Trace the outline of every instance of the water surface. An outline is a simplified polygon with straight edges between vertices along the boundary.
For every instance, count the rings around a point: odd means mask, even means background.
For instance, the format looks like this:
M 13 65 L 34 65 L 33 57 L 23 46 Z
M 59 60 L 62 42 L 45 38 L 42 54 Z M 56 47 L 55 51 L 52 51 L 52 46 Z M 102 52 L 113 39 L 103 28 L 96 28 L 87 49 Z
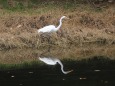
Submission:
M 60 65 L 50 66 L 45 64 L 39 65 L 34 65 L 29 68 L 12 69 L 10 70 L 1 70 L 0 73 L 0 86 L 9 86 L 7 85 L 14 86 L 47 86 L 45 85 L 52 86 L 115 86 L 115 61 L 113 61 L 105 59 L 99 59 L 96 57 L 94 57 L 94 58 L 87 61 L 88 60 L 76 61 L 69 61 L 65 60 L 62 61 L 64 65 L 64 69 L 66 70 L 73 69 L 74 71 L 66 75 L 62 73 L 60 69 Z

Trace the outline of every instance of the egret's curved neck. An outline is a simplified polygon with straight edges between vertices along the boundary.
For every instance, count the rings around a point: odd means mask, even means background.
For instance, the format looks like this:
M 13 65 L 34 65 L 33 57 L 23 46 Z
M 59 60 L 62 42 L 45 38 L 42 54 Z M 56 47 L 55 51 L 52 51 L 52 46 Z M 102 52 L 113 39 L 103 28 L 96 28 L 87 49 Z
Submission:
M 59 61 L 57 62 L 61 65 L 61 69 L 64 74 L 67 74 L 68 72 L 69 71 L 65 72 L 63 68 L 63 63 L 62 65 L 61 61 Z
M 62 19 L 64 18 L 61 18 L 59 22 L 59 26 L 55 29 L 59 30 L 62 24 Z

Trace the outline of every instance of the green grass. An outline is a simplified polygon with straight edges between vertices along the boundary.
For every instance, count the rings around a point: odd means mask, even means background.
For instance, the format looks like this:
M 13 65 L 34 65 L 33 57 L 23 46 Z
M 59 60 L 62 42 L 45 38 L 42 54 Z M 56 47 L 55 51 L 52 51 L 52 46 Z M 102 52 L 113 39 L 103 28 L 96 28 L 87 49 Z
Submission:
M 7 70 L 20 69 L 25 69 L 28 68 L 26 69 L 31 68 L 36 68 L 41 65 L 43 65 L 38 62 L 40 61 L 32 61 L 30 62 L 25 62 L 18 64 L 0 64 L 0 70 Z
M 100 6 L 100 8 L 96 8 L 92 7 L 91 3 L 89 4 L 87 0 L 71 0 L 73 1 L 69 0 L 61 1 L 50 0 L 46 1 L 40 0 L 26 0 L 28 1 L 24 0 L 23 1 L 19 0 L 14 0 L 10 1 L 10 2 L 9 4 L 8 0 L 0 0 L 0 4 L 3 9 L 5 9 L 13 11 L 24 11 L 28 9 L 36 9 L 44 7 L 45 7 L 49 8 L 47 10 L 54 8 L 54 9 L 57 8 L 61 8 L 65 10 L 72 10 L 76 8 L 77 7 L 82 7 L 79 5 L 85 5 L 83 6 L 88 5 L 89 5 L 93 12 L 94 10 L 97 11 L 101 11 L 102 10 Z M 92 3 L 98 0 L 94 0 L 90 2 L 92 2 Z M 87 10 L 87 7 L 86 8 Z
M 93 57 L 89 57 L 89 59 L 75 60 L 69 59 L 65 59 L 61 60 L 63 64 L 64 65 L 65 65 L 70 68 L 85 69 L 92 69 L 90 70 L 95 69 L 108 69 L 108 68 L 112 69 L 115 67 L 113 65 L 115 64 L 115 60 L 111 60 L 107 57 L 99 56 L 95 56 Z M 0 64 L 0 69 L 1 71 L 6 70 L 10 70 L 25 69 L 31 69 L 44 67 L 49 66 L 44 63 L 40 61 L 32 61 L 30 62 L 24 62 L 20 64 Z

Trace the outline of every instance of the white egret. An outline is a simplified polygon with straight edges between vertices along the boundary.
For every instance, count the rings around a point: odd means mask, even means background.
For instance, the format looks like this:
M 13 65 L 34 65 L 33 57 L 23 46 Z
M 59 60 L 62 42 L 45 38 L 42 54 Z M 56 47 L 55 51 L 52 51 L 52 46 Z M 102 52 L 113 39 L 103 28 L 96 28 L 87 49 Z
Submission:
M 58 31 L 62 25 L 62 19 L 67 18 L 65 19 L 69 19 L 65 16 L 62 16 L 60 19 L 59 23 L 60 23 L 58 27 L 56 27 L 53 25 L 49 25 L 42 28 L 38 30 L 38 33 L 50 33 Z
M 68 71 L 64 71 L 62 62 L 58 59 L 57 58 L 53 58 L 47 57 L 48 58 L 44 57 L 41 57 L 43 58 L 39 57 L 39 61 L 40 60 L 49 65 L 56 65 L 58 62 L 61 66 L 61 71 L 65 74 L 67 74 L 73 71 L 73 70 Z

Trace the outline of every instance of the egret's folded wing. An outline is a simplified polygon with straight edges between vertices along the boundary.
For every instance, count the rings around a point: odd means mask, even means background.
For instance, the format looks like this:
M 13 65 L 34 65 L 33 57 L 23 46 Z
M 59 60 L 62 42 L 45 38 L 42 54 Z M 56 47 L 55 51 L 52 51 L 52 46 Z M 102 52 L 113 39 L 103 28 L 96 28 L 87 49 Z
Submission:
M 47 57 L 40 58 L 39 56 L 39 60 L 40 60 L 49 65 L 55 65 L 57 63 L 55 61 L 50 58 L 45 58 Z

